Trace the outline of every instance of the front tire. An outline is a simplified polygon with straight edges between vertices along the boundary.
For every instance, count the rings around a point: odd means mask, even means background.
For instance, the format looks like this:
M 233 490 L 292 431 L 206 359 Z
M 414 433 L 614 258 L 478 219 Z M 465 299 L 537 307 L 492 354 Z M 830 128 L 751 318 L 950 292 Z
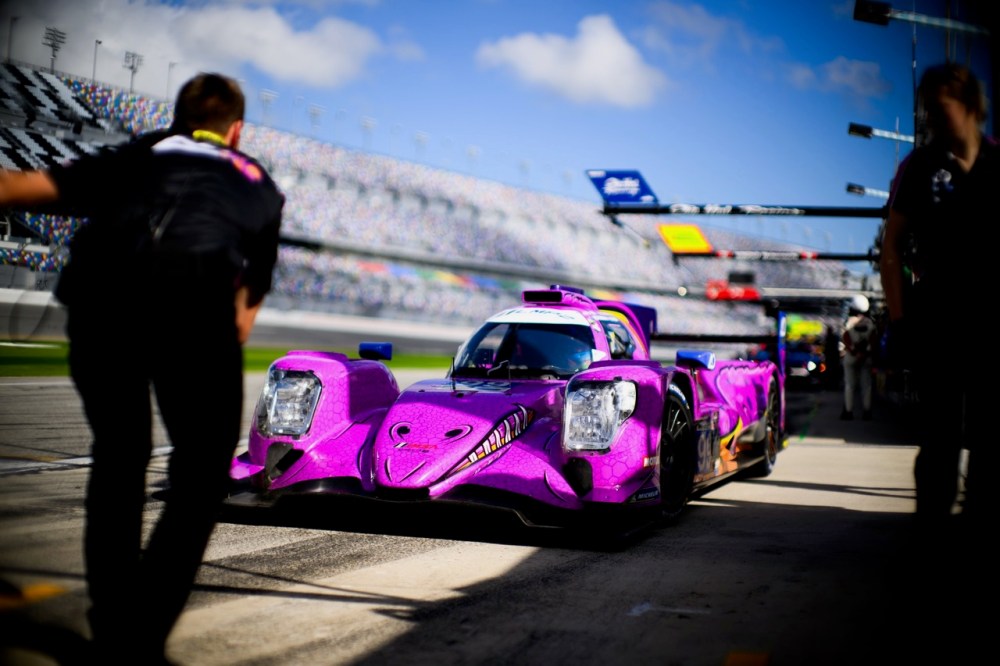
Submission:
M 768 399 L 767 408 L 764 416 L 766 425 L 765 437 L 755 445 L 754 455 L 762 458 L 747 469 L 747 476 L 760 478 L 770 475 L 773 471 L 784 434 L 781 428 L 781 413 L 780 394 L 777 381 L 772 378 L 768 390 Z
M 659 458 L 659 475 L 661 500 L 660 513 L 663 522 L 670 524 L 677 521 L 690 498 L 693 487 L 695 470 L 695 432 L 692 415 L 686 399 L 682 394 L 671 387 L 665 406 L 661 434 Z

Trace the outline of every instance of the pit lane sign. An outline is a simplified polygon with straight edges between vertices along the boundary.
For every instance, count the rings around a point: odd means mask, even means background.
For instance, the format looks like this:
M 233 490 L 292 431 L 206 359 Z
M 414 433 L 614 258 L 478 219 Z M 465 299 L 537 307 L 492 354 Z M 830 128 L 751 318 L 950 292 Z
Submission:
M 658 205 L 658 199 L 639 172 L 635 170 L 604 170 L 590 169 L 585 173 L 600 193 L 605 203 L 622 204 L 646 205 L 653 206 Z
M 623 214 L 690 215 L 722 216 L 727 215 L 767 216 L 857 217 L 884 218 L 888 215 L 887 206 L 877 207 L 803 206 L 746 204 L 708 204 L 674 203 L 661 205 L 648 184 L 637 170 L 611 170 L 589 169 L 586 174 L 601 195 L 604 205 L 604 214 L 611 216 Z

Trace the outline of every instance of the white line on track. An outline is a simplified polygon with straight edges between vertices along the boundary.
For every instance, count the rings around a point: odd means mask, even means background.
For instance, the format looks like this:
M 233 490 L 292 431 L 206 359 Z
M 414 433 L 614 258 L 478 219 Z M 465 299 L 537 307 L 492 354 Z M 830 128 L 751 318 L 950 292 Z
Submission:
M 711 614 L 711 610 L 701 609 L 670 607 L 658 606 L 648 602 L 643 602 L 633 607 L 627 614 L 632 617 L 638 617 L 650 612 L 684 615 L 704 615 Z

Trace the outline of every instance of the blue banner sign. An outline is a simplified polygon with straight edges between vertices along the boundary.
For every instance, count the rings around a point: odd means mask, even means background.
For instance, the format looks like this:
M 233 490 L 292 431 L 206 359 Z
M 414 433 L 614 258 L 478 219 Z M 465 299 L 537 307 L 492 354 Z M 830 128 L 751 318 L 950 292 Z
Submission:
M 592 169 L 585 172 L 602 196 L 603 201 L 607 204 L 644 204 L 653 206 L 658 205 L 658 199 L 639 172 L 635 170 L 602 170 Z

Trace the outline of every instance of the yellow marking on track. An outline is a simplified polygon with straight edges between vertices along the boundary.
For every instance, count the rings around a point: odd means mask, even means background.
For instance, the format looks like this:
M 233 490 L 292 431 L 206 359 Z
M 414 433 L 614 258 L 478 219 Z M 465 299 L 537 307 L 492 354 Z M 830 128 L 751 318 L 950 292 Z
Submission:
M 52 456 L 40 455 L 36 456 L 32 455 L 9 455 L 0 457 L 0 460 L 5 460 L 35 462 L 43 462 L 47 463 L 56 462 L 63 459 L 57 456 Z
M 38 584 L 28 585 L 23 588 L 17 593 L 6 593 L 0 594 L 0 610 L 7 610 L 20 607 L 66 593 L 66 588 L 58 585 L 47 583 L 40 583 Z

